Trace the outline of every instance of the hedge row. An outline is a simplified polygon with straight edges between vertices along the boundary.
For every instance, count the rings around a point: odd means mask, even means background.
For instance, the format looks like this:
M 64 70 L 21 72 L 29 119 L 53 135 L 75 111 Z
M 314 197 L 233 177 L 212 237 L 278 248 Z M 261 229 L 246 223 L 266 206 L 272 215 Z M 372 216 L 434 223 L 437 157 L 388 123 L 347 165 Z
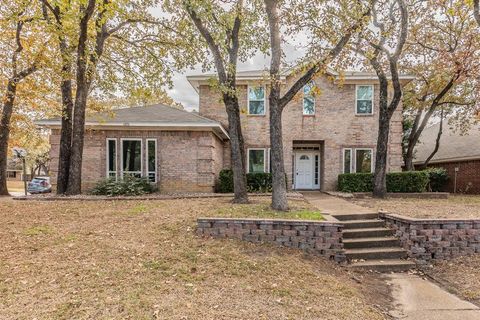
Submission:
M 247 188 L 248 192 L 262 192 L 264 193 L 272 191 L 272 173 L 247 173 Z M 230 193 L 234 192 L 233 181 L 233 171 L 230 169 L 224 169 L 220 171 L 219 177 L 219 181 L 217 187 L 217 192 L 224 193 Z
M 403 172 L 387 173 L 386 180 L 387 188 L 387 192 L 400 193 L 408 193 L 425 192 L 430 181 L 428 171 L 409 171 Z M 338 178 L 338 190 L 344 192 L 373 192 L 373 173 L 350 173 L 348 174 L 340 174 Z

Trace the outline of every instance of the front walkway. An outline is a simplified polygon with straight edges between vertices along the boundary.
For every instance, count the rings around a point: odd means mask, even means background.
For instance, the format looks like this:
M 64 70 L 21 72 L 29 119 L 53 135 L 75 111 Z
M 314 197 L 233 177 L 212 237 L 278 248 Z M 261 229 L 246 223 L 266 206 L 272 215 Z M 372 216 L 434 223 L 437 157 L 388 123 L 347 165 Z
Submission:
M 319 209 L 323 213 L 333 215 L 352 214 L 356 214 L 373 213 L 372 209 L 367 208 L 359 206 L 341 198 L 333 196 L 317 191 L 307 191 L 302 193 L 307 201 Z
M 465 301 L 450 293 L 433 283 L 423 279 L 415 275 L 397 273 L 399 274 L 392 274 L 387 276 L 387 281 L 392 287 L 392 292 L 395 302 L 395 310 L 390 314 L 397 319 L 414 320 L 451 320 L 455 319 L 468 320 L 476 320 L 480 319 L 480 308 L 469 302 Z

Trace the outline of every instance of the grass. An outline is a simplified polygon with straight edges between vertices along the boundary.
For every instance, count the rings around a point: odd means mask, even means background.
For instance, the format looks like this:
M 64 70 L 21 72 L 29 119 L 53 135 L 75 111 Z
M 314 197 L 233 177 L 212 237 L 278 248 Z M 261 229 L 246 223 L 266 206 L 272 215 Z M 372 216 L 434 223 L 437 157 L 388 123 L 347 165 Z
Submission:
M 278 211 L 273 210 L 269 205 L 269 202 L 265 201 L 254 201 L 253 204 L 243 205 L 245 204 L 232 204 L 229 206 L 223 207 L 215 211 L 215 215 L 217 216 L 233 218 L 262 218 L 285 219 L 319 220 L 320 221 L 325 219 L 320 212 L 308 204 L 304 202 L 292 201 L 289 203 L 290 209 L 288 212 Z
M 200 238 L 195 235 L 195 222 L 198 217 L 216 215 L 221 211 L 230 212 L 231 207 L 247 211 L 223 199 L 204 199 L 152 201 L 44 201 L 29 202 L 6 199 L 0 202 L 0 242 L 2 246 L 0 253 L 0 310 L 1 319 L 252 319 L 384 319 L 374 305 L 379 303 L 368 298 L 367 283 L 358 284 L 347 271 L 336 264 L 321 257 L 307 255 L 297 250 L 225 239 Z M 268 199 L 264 198 L 251 205 L 254 211 L 268 207 Z M 294 205 L 297 210 L 309 210 L 308 204 Z
M 480 219 L 480 195 L 450 195 L 448 199 L 409 199 L 393 198 L 380 200 L 371 198 L 361 199 L 350 199 L 350 201 L 362 206 L 385 211 L 417 218 L 455 218 Z

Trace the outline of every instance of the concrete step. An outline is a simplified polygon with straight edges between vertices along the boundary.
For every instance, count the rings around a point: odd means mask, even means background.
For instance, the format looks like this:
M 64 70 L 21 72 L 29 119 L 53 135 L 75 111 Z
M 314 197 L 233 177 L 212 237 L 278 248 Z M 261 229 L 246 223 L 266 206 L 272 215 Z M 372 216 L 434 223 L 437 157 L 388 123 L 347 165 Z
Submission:
M 361 259 L 365 260 L 372 259 L 397 259 L 406 258 L 407 252 L 403 248 L 397 247 L 381 247 L 379 248 L 364 248 L 346 249 L 345 254 L 348 260 Z
M 366 238 L 346 239 L 343 240 L 345 249 L 364 248 L 390 247 L 400 246 L 400 243 L 398 239 L 394 237 L 370 237 Z
M 370 212 L 372 213 L 368 213 L 348 214 L 333 214 L 332 216 L 341 221 L 356 220 L 363 220 L 378 219 L 379 216 L 377 212 Z
M 371 228 L 375 228 L 382 227 L 385 225 L 385 221 L 380 219 L 370 219 L 366 220 L 349 220 L 340 222 L 344 225 L 344 229 L 354 229 Z
M 360 238 L 375 237 L 384 237 L 391 236 L 394 234 L 394 230 L 382 227 L 378 228 L 367 228 L 353 229 L 343 230 L 343 238 L 346 239 Z
M 375 260 L 359 261 L 353 262 L 347 267 L 354 269 L 371 270 L 381 272 L 400 272 L 407 271 L 416 267 L 415 263 L 411 261 L 398 259 L 390 259 L 386 260 L 374 259 Z

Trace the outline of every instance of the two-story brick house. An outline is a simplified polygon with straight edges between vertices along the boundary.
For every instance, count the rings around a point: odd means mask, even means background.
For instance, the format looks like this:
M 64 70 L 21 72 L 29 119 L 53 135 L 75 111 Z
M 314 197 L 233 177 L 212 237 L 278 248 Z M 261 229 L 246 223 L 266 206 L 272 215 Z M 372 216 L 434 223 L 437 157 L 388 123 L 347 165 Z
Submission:
M 210 79 L 216 75 L 201 74 L 187 78 L 199 95 L 199 110 L 198 114 L 158 105 L 115 110 L 112 114 L 100 114 L 87 117 L 82 179 L 84 189 L 107 177 L 121 178 L 125 173 L 149 177 L 164 192 L 214 191 L 219 171 L 230 166 L 230 157 L 227 114 L 219 93 L 210 86 Z M 318 76 L 286 106 L 283 115 L 284 158 L 289 187 L 293 189 L 335 190 L 338 174 L 345 172 L 369 172 L 373 170 L 378 129 L 378 81 L 376 75 L 370 73 L 352 72 L 340 76 L 332 72 L 327 76 Z M 247 170 L 251 172 L 266 172 L 270 170 L 269 110 L 265 71 L 238 72 L 237 80 L 243 133 L 247 151 Z M 388 171 L 400 171 L 402 164 L 401 142 L 402 132 L 402 109 L 400 106 L 392 118 L 389 149 Z M 55 182 L 58 159 L 60 119 L 38 121 L 38 124 L 52 128 L 51 141 L 52 175 Z M 283 78 L 285 86 L 289 86 L 295 78 L 286 73 Z M 401 76 L 403 84 L 411 80 L 411 76 Z

